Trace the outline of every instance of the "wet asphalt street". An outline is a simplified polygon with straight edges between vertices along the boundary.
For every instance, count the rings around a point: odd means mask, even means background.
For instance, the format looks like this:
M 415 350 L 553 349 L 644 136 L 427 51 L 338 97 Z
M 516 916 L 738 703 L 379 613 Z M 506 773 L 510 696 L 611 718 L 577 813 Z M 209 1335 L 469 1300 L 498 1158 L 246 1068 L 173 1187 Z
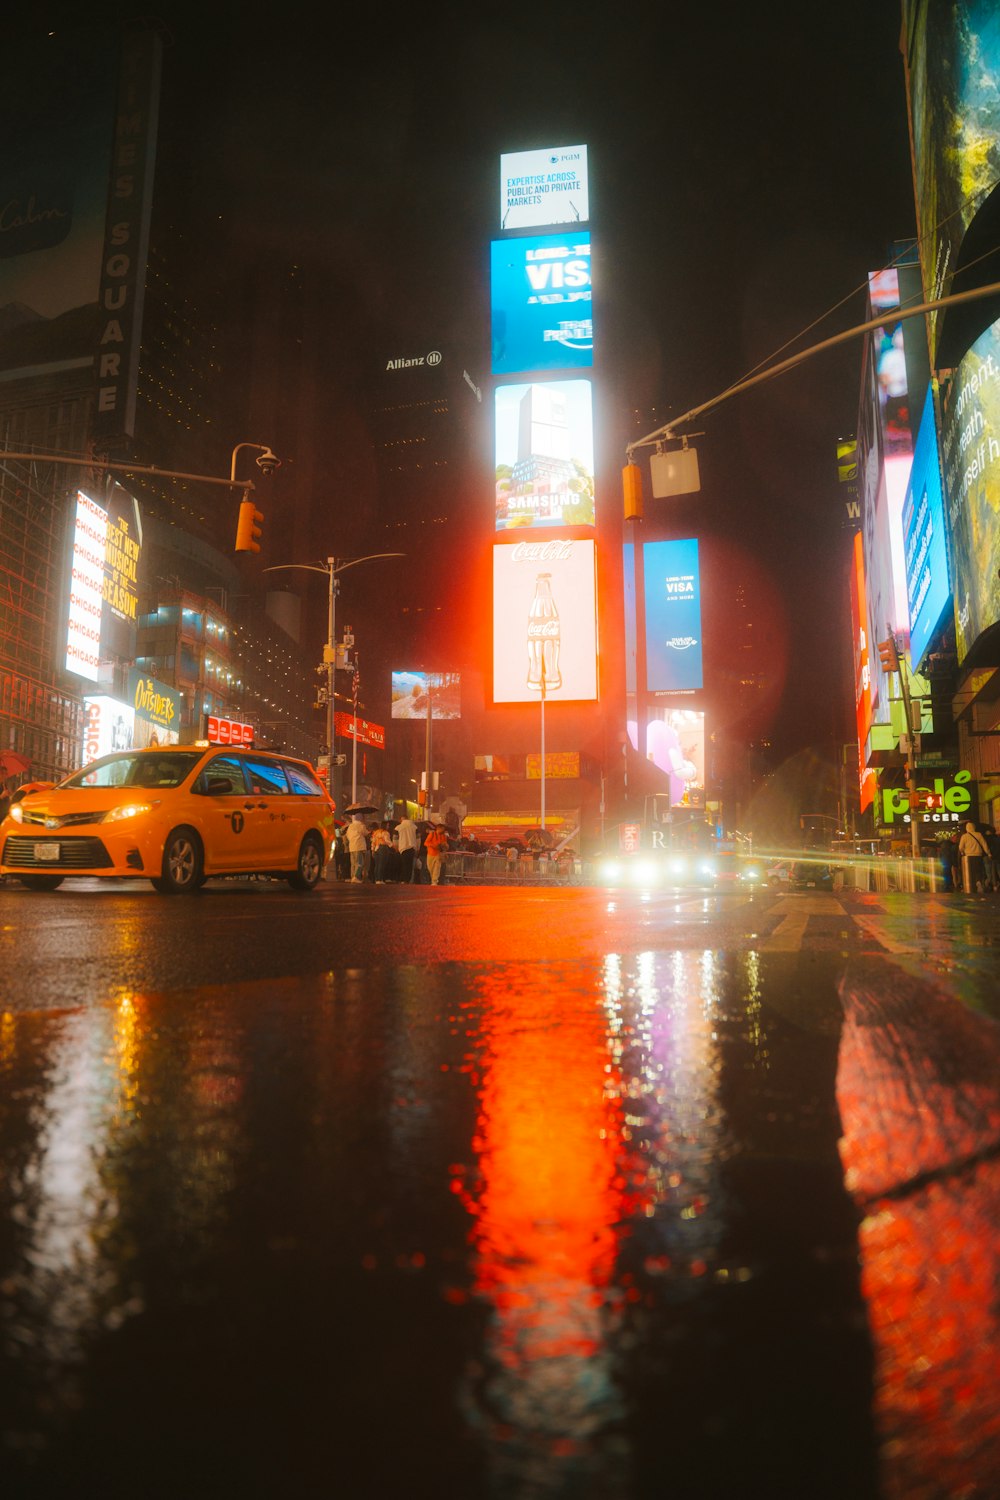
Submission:
M 142 887 L 88 881 L 46 895 L 0 885 L 0 1485 L 5 1498 L 432 1497 L 436 1500 L 779 1500 L 995 1500 L 1000 1491 L 998 1279 L 1000 1204 L 1000 897 L 608 891 L 323 885 L 310 897 L 266 881 L 208 885 L 198 897 L 170 900 Z

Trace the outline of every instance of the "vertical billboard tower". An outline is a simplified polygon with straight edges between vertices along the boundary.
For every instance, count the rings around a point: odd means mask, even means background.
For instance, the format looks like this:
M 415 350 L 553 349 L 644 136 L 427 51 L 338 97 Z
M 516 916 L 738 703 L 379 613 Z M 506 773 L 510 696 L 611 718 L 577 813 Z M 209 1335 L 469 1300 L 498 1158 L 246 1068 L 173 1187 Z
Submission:
M 491 325 L 495 474 L 493 569 L 493 703 L 596 702 L 598 695 L 593 383 L 586 374 L 594 364 L 587 147 L 575 144 L 505 154 L 500 157 L 500 237 L 491 244 Z

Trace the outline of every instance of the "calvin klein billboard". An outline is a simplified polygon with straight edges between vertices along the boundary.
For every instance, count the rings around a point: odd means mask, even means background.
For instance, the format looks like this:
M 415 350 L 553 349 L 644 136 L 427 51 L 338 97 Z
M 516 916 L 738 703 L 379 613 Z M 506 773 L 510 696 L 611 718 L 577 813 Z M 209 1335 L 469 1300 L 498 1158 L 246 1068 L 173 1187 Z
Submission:
M 565 368 L 589 368 L 593 362 L 591 251 L 589 231 L 571 235 L 561 234 L 494 241 L 491 248 L 492 368 L 494 375 Z

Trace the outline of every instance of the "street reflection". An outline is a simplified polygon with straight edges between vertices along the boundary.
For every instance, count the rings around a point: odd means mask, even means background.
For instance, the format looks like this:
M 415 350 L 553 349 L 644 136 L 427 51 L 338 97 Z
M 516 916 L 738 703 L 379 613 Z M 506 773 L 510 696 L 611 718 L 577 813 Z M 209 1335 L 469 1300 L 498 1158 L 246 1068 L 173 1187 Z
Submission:
M 869 961 L 849 974 L 842 989 L 845 1011 L 836 1089 L 843 1127 L 841 1150 L 847 1184 L 865 1214 L 859 1232 L 863 1288 L 875 1350 L 875 1413 L 880 1435 L 882 1484 L 886 1500 L 954 1500 L 1000 1494 L 1000 1308 L 998 1304 L 1000 1197 L 1000 1036 L 995 1025 L 929 987 Z
M 547 985 L 528 982 L 520 965 L 494 971 L 480 981 L 475 995 L 482 1014 L 476 1180 L 465 1194 L 472 1224 L 473 1290 L 491 1309 L 481 1363 L 470 1371 L 466 1396 L 470 1418 L 482 1431 L 497 1478 L 559 1493 L 582 1462 L 590 1479 L 620 1475 L 628 1453 L 620 1431 L 624 1407 L 621 1373 L 624 1327 L 637 1327 L 631 1307 L 654 1299 L 656 1279 L 698 1279 L 717 1263 L 727 1206 L 719 1172 L 727 1151 L 719 1099 L 718 976 L 713 953 L 607 955 L 588 1006 L 578 976 L 547 970 Z M 567 1008 L 564 996 L 574 988 L 581 1001 Z

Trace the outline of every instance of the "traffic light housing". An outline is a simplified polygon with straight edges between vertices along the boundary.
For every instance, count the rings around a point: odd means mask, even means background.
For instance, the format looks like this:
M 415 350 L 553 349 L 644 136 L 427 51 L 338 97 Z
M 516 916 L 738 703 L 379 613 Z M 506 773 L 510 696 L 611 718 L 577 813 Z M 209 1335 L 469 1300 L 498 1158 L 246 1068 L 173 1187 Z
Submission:
M 240 505 L 235 546 L 235 552 L 260 552 L 259 540 L 262 534 L 263 515 L 255 506 L 251 499 L 244 499 Z
M 895 639 L 891 636 L 885 640 L 878 643 L 878 649 L 881 666 L 885 672 L 899 672 L 899 659 Z
M 643 495 L 641 470 L 639 466 L 633 463 L 628 463 L 622 469 L 622 479 L 624 502 L 624 516 L 626 520 L 643 520 Z

